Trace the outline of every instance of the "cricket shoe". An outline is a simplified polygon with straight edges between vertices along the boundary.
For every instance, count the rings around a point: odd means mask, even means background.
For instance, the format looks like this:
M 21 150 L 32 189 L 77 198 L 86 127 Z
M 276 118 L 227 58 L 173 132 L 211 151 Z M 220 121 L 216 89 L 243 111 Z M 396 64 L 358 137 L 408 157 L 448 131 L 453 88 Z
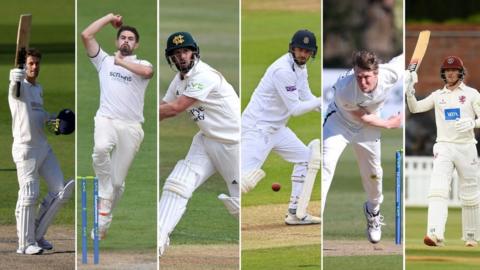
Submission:
M 167 237 L 166 241 L 158 247 L 159 249 L 159 256 L 162 257 L 162 256 L 165 252 L 168 246 L 169 246 L 169 241 L 170 243 L 169 237 Z
M 373 214 L 369 212 L 367 206 L 367 202 L 365 202 L 364 205 L 364 213 L 366 218 L 367 224 L 366 234 L 369 241 L 374 244 L 380 242 L 382 233 L 381 228 L 381 226 L 386 225 L 383 222 L 384 217 L 378 212 L 377 214 Z
M 432 234 L 433 235 L 425 235 L 424 240 L 424 244 L 428 246 L 434 246 L 441 247 L 445 246 L 443 239 L 439 239 L 436 235 Z
M 43 237 L 41 238 L 37 241 L 37 245 L 41 248 L 45 250 L 51 250 L 53 249 L 53 245 Z
M 104 226 L 99 226 L 98 229 L 98 239 L 100 240 L 104 240 L 106 237 L 108 228 Z M 95 238 L 95 233 L 94 235 L 95 230 L 96 229 L 92 228 L 91 233 L 91 239 L 94 240 Z
M 321 224 L 321 218 L 319 217 L 313 216 L 309 214 L 306 214 L 302 219 L 298 218 L 295 214 L 289 213 L 287 213 L 285 219 L 285 223 L 288 225 L 308 225 Z
M 30 245 L 24 249 L 17 249 L 17 251 L 15 251 L 19 254 L 32 255 L 39 255 L 43 253 L 43 249 L 41 247 L 34 245 Z
M 477 241 L 473 240 L 469 240 L 465 241 L 465 246 L 468 247 L 477 247 L 478 245 Z
M 112 214 L 106 215 L 104 215 L 100 213 L 99 216 L 98 235 L 99 240 L 102 240 L 106 238 L 107 232 L 111 224 L 113 216 Z M 93 241 L 94 239 L 94 228 L 92 228 L 91 233 L 91 237 Z

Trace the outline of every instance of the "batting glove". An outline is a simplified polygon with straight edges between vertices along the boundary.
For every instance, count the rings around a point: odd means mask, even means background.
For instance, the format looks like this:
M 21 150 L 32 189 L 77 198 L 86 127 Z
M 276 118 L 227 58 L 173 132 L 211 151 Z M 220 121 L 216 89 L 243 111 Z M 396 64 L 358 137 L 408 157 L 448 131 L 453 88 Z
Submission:
M 405 76 L 404 80 L 406 87 L 406 95 L 408 96 L 412 96 L 415 94 L 415 90 L 414 86 L 418 81 L 418 77 L 416 72 L 414 71 L 412 72 L 408 70 L 406 70 L 405 73 L 404 78 Z
M 26 76 L 25 69 L 15 68 L 10 70 L 10 77 L 9 77 L 11 82 L 20 82 L 24 80 Z
M 475 121 L 473 119 L 469 118 L 465 118 L 461 119 L 458 119 L 455 123 L 455 127 L 456 131 L 461 132 L 467 132 L 474 129 L 475 125 Z

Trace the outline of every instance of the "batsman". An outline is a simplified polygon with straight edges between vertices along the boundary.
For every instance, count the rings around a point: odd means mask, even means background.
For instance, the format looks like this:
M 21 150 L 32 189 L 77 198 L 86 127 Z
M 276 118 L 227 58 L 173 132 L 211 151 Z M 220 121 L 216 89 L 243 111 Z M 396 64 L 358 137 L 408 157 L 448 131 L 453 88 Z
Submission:
M 253 189 L 266 174 L 261 168 L 272 150 L 286 160 L 294 164 L 291 176 L 292 188 L 288 209 L 285 219 L 286 225 L 300 225 L 317 224 L 321 222 L 320 218 L 307 213 L 307 209 L 317 172 L 320 166 L 320 141 L 316 138 L 307 147 L 286 124 L 292 116 L 299 116 L 314 110 L 320 111 L 322 100 L 311 93 L 308 80 L 307 62 L 316 55 L 317 51 L 316 39 L 314 33 L 303 28 L 294 33 L 288 47 L 288 51 L 269 66 L 254 92 L 242 116 L 242 193 L 246 193 Z
M 199 130 L 193 138 L 190 148 L 184 159 L 178 161 L 166 179 L 158 208 L 158 234 L 159 256 L 163 255 L 170 242 L 169 237 L 186 210 L 188 202 L 192 196 L 194 191 L 216 172 L 222 176 L 228 188 L 229 195 L 221 194 L 217 197 L 223 203 L 230 214 L 238 219 L 239 213 L 239 190 L 238 186 L 239 176 L 239 138 L 240 104 L 239 99 L 233 87 L 220 72 L 211 67 L 200 59 L 200 49 L 192 35 L 187 32 L 175 32 L 168 37 L 165 52 L 165 56 L 168 63 L 177 72 L 160 104 L 159 113 L 161 121 L 178 115 L 183 112 L 187 112 Z
M 55 134 L 69 134 L 74 131 L 75 123 L 75 118 L 71 110 L 63 110 L 57 117 L 45 111 L 43 105 L 43 87 L 36 81 L 40 71 L 41 53 L 35 49 L 26 49 L 23 57 L 25 61 L 25 68 L 15 68 L 10 71 L 10 79 L 8 100 L 12 118 L 12 129 L 13 137 L 12 154 L 17 170 L 19 189 L 15 213 L 17 226 L 18 244 L 17 253 L 29 255 L 40 254 L 45 250 L 53 250 L 53 245 L 44 238 L 49 226 L 60 209 L 70 198 L 74 190 L 74 179 L 64 183 L 64 177 L 56 157 L 47 141 L 44 129 L 46 123 Z M 40 193 L 40 177 L 44 178 L 48 186 L 48 193 L 43 200 L 37 214 L 36 203 Z
M 459 195 L 462 207 L 462 220 L 463 238 L 466 247 L 476 247 L 480 238 L 480 191 L 478 183 L 478 174 L 479 168 L 474 129 L 480 127 L 480 96 L 479 91 L 468 86 L 463 81 L 467 72 L 462 61 L 458 56 L 447 56 L 440 67 L 440 76 L 444 83 L 443 87 L 433 92 L 427 97 L 417 102 L 414 85 L 418 82 L 417 72 L 405 71 L 406 96 L 408 107 L 411 113 L 421 113 L 434 109 L 437 132 L 436 142 L 433 148 L 434 164 L 433 171 L 431 175 L 428 196 L 428 219 L 427 232 L 424 238 L 424 243 L 429 246 L 443 246 L 445 229 L 448 213 L 448 203 L 452 176 L 455 168 L 459 177 Z

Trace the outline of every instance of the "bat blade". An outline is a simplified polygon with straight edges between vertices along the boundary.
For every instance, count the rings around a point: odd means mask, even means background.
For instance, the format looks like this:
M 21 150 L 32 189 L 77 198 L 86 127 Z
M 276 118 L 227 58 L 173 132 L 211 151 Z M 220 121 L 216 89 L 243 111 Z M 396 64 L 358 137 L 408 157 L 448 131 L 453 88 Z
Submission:
M 15 56 L 15 66 L 18 67 L 22 68 L 25 63 L 25 57 L 26 51 L 28 48 L 29 41 L 30 37 L 30 31 L 31 27 L 32 15 L 30 14 L 22 14 L 20 17 L 18 28 L 17 37 L 17 44 Z
M 30 14 L 22 14 L 20 17 L 17 35 L 17 45 L 15 55 L 15 67 L 23 69 L 26 61 L 26 50 L 27 52 L 30 36 L 30 31 L 31 27 L 32 15 Z M 21 83 L 17 81 L 16 98 L 20 97 L 20 93 Z
M 416 45 L 415 49 L 407 69 L 412 72 L 417 71 L 419 67 L 426 52 L 428 45 L 431 31 L 425 30 L 420 32 Z

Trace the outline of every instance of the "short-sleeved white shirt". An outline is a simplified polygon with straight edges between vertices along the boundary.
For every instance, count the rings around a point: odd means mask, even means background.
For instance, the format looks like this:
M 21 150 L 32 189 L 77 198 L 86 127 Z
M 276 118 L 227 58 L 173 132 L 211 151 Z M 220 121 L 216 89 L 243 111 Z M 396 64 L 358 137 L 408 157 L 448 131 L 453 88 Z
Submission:
M 242 128 L 257 128 L 269 130 L 277 130 L 286 125 L 295 108 L 300 102 L 316 98 L 311 92 L 308 81 L 308 74 L 306 65 L 299 66 L 295 63 L 291 53 L 287 53 L 270 65 L 253 93 L 249 103 L 245 109 L 242 116 Z
M 33 85 L 25 79 L 21 84 L 21 88 L 20 97 L 15 97 L 16 85 L 10 86 L 8 99 L 12 118 L 12 131 L 15 145 L 23 145 L 29 147 L 38 147 L 47 144 L 47 140 L 44 131 L 45 123 L 48 119 L 48 114 L 43 107 L 43 90 L 40 84 Z
M 379 65 L 378 74 L 378 83 L 376 88 L 369 93 L 362 92 L 358 86 L 353 69 L 341 76 L 333 86 L 334 94 L 334 103 L 329 106 L 336 106 L 336 110 L 340 116 L 349 127 L 357 129 L 362 128 L 365 124 L 355 117 L 351 112 L 362 109 L 369 113 L 374 114 L 379 113 L 389 93 L 389 90 L 402 78 L 404 70 L 404 61 L 403 54 L 394 58 L 388 63 Z
M 178 72 L 170 84 L 163 101 L 167 102 L 172 102 L 181 95 L 187 96 L 198 100 L 186 110 L 197 125 L 205 136 L 220 142 L 229 143 L 235 143 L 239 142 L 240 136 L 239 132 L 240 126 L 240 102 L 238 96 L 232 86 L 226 80 L 221 73 L 217 71 L 199 59 L 192 69 L 182 78 Z
M 414 105 L 417 112 L 423 112 L 435 108 L 435 117 L 437 129 L 437 142 L 464 143 L 476 143 L 473 129 L 466 132 L 458 132 L 455 128 L 455 122 L 459 119 L 466 118 L 475 119 L 480 116 L 480 93 L 475 89 L 467 86 L 462 82 L 457 88 L 450 90 L 445 87 L 432 92 L 428 97 L 418 102 L 414 96 L 407 96 L 407 103 L 411 109 Z
M 114 56 L 110 56 L 100 48 L 98 54 L 90 59 L 92 63 L 98 71 L 100 84 L 100 105 L 96 115 L 114 119 L 133 121 L 143 123 L 144 121 L 143 112 L 145 91 L 149 83 L 149 79 L 144 78 L 120 66 L 114 64 Z M 134 55 L 123 58 L 127 61 L 130 61 L 138 64 L 153 67 L 148 61 L 139 59 Z

